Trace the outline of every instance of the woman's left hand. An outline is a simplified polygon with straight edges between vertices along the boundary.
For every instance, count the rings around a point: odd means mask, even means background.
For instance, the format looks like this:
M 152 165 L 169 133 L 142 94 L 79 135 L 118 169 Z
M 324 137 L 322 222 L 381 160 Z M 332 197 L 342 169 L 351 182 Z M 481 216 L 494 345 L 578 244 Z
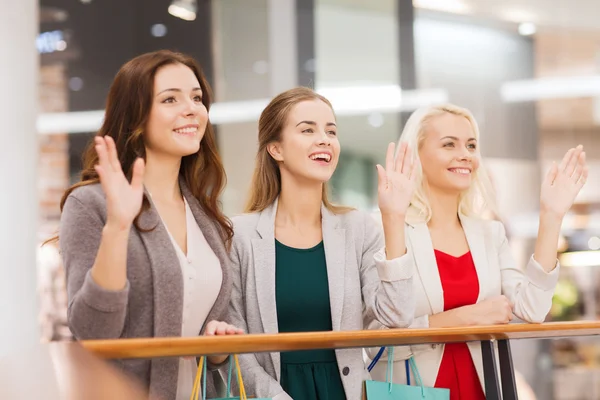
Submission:
M 242 334 L 245 332 L 241 329 L 236 327 L 225 322 L 213 320 L 208 323 L 205 330 L 204 334 L 205 336 L 222 335 L 229 335 Z
M 244 334 L 243 330 L 225 322 L 213 320 L 207 323 L 206 328 L 204 332 L 204 336 L 229 335 Z M 219 355 L 217 356 L 209 356 L 208 359 L 211 363 L 217 365 L 221 364 L 227 360 L 228 356 Z M 187 360 L 194 359 L 194 356 L 187 356 L 182 358 Z
M 549 213 L 559 218 L 563 218 L 573 204 L 574 201 L 587 179 L 588 171 L 584 149 L 581 145 L 571 149 L 565 154 L 559 166 L 554 163 L 541 186 L 540 206 L 542 213 Z

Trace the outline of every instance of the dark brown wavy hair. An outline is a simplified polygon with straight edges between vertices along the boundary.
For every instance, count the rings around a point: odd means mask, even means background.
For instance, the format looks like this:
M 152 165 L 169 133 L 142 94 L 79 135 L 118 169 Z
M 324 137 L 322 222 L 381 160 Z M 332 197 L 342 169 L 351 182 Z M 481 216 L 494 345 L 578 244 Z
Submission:
M 139 157 L 146 158 L 143 136 L 152 106 L 155 76 L 158 70 L 166 65 L 179 64 L 187 66 L 192 70 L 199 82 L 202 90 L 202 101 L 207 110 L 211 109 L 212 91 L 202 70 L 194 59 L 186 55 L 166 50 L 162 50 L 138 56 L 123 65 L 117 74 L 111 86 L 107 97 L 104 122 L 97 134 L 99 136 L 111 136 L 115 142 L 118 156 L 126 176 L 131 180 L 133 163 Z M 180 174 L 194 196 L 199 201 L 205 212 L 217 222 L 222 239 L 229 248 L 233 235 L 233 230 L 230 221 L 221 211 L 219 198 L 226 184 L 226 174 L 217 150 L 215 135 L 212 125 L 208 122 L 198 153 L 182 157 Z M 93 139 L 89 144 L 83 156 L 83 168 L 80 181 L 68 189 L 62 197 L 60 205 L 61 213 L 69 193 L 79 187 L 99 183 L 99 176 L 93 167 L 99 162 Z M 139 225 L 139 215 L 150 207 L 150 201 L 144 196 L 142 207 L 134 222 L 137 230 L 144 231 Z M 48 241 L 58 240 L 57 236 Z

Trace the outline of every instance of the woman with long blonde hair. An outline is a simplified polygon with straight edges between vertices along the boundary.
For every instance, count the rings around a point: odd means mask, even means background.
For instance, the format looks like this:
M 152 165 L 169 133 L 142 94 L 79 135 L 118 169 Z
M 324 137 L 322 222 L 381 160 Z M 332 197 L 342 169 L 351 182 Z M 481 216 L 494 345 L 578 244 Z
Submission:
M 559 266 L 556 258 L 558 242 L 562 221 L 588 177 L 584 154 L 581 146 L 569 150 L 558 165 L 554 164 L 541 185 L 539 231 L 534 252 L 525 269 L 520 269 L 511 254 L 503 223 L 483 218 L 484 213 L 495 208 L 492 187 L 481 159 L 479 130 L 473 115 L 466 109 L 449 104 L 416 110 L 409 119 L 399 141 L 413 149 L 417 164 L 414 193 L 407 212 L 406 247 L 418 274 L 414 280 L 416 301 L 415 319 L 411 327 L 446 327 L 503 324 L 511 321 L 514 315 L 527 322 L 543 322 L 550 309 L 559 274 Z M 394 383 L 406 383 L 405 359 L 413 356 L 425 385 L 450 389 L 451 399 L 484 399 L 482 358 L 479 342 L 440 345 L 425 345 L 398 347 L 394 353 Z M 386 362 L 379 362 L 372 371 L 373 379 L 384 380 L 386 376 Z M 383 327 L 375 322 L 371 327 Z
M 413 314 L 412 269 L 406 267 L 403 219 L 412 194 L 413 165 L 405 145 L 394 164 L 393 143 L 388 152 L 386 168 L 379 166 L 379 207 L 383 216 L 384 236 L 370 215 L 345 207 L 335 206 L 328 200 L 326 183 L 335 171 L 340 152 L 335 114 L 328 100 L 308 88 L 296 88 L 276 96 L 262 113 L 259 122 L 259 147 L 246 215 L 234 217 L 233 266 L 233 287 L 229 322 L 251 333 L 347 330 L 360 330 L 373 321 L 390 328 L 401 328 L 410 325 Z M 240 359 L 247 391 L 257 396 L 283 400 L 327 400 L 360 399 L 366 374 L 362 349 L 339 349 L 241 355 Z

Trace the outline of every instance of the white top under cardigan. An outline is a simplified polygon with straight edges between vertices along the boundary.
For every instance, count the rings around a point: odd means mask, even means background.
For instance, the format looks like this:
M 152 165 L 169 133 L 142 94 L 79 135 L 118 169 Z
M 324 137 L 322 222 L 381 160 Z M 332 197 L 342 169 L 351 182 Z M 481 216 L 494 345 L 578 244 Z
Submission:
M 184 198 L 186 218 L 187 255 L 184 253 L 169 231 L 169 236 L 174 246 L 179 260 L 183 278 L 183 286 L 184 290 L 183 301 L 182 336 L 187 337 L 198 336 L 212 307 L 216 300 L 222 283 L 222 272 L 219 260 L 208 244 L 193 215 L 188 204 Z M 196 357 L 180 358 L 176 400 L 190 400 L 194 379 L 197 371 Z

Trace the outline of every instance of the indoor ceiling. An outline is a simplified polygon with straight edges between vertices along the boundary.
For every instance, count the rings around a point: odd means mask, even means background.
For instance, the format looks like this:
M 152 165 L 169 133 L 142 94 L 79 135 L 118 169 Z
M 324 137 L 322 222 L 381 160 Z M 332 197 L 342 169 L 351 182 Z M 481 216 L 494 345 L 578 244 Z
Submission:
M 516 23 L 527 22 L 532 22 L 543 28 L 563 28 L 589 30 L 600 30 L 600 1 L 594 0 L 537 0 L 413 0 L 413 4 L 420 10 L 429 10 L 468 15 L 494 21 L 503 21 Z M 359 8 L 382 12 L 394 12 L 396 0 L 317 0 L 322 4 L 328 4 Z
M 575 1 L 565 0 L 505 0 L 501 1 L 493 0 L 443 0 L 444 3 L 460 3 L 464 5 L 467 13 L 488 18 L 505 20 L 511 22 L 533 22 L 541 27 L 552 28 L 563 28 L 589 30 L 599 30 L 600 4 L 597 0 L 579 0 Z M 428 0 L 415 0 L 414 3 L 434 3 Z M 434 2 L 442 4 L 442 0 Z

